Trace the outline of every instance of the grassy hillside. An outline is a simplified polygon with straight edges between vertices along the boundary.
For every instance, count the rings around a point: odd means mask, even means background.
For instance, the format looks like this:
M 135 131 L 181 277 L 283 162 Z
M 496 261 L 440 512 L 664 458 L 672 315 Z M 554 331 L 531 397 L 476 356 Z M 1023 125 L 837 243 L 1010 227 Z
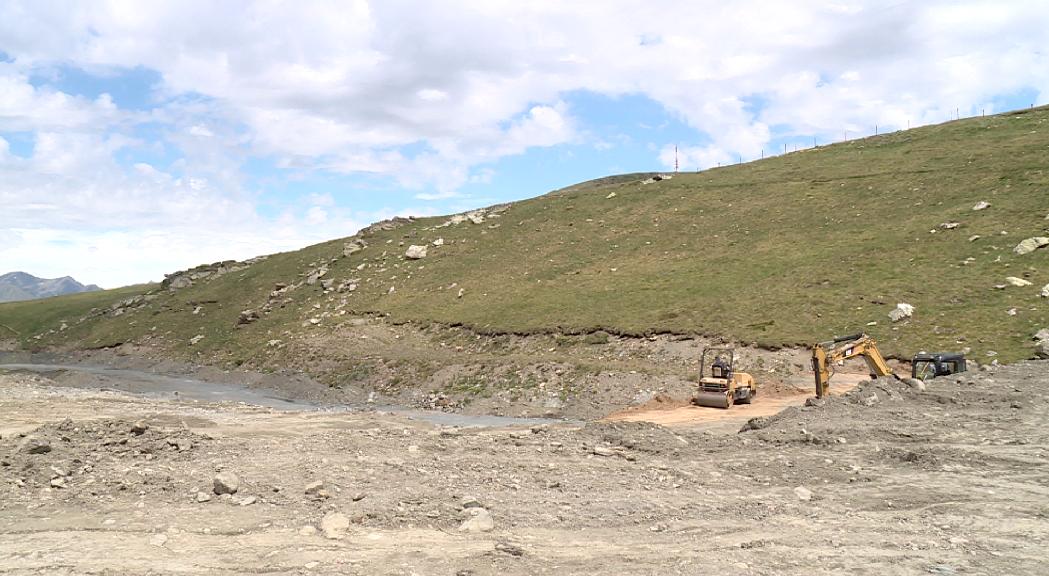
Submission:
M 1013 360 L 1032 356 L 1030 338 L 1038 328 L 1049 326 L 1049 302 L 1038 293 L 1049 280 L 1049 247 L 1020 257 L 1011 250 L 1024 238 L 1049 234 L 1049 108 L 964 120 L 808 150 L 752 163 L 687 174 L 645 184 L 646 175 L 624 175 L 585 183 L 512 205 L 478 223 L 431 217 L 361 232 L 368 247 L 344 258 L 342 239 L 273 257 L 176 291 L 157 287 L 152 298 L 117 316 L 97 315 L 80 322 L 89 307 L 126 297 L 130 290 L 0 306 L 0 323 L 16 329 L 25 344 L 93 347 L 133 341 L 151 342 L 183 355 L 203 353 L 239 362 L 265 352 L 267 342 L 310 331 L 329 330 L 351 314 L 382 313 L 394 320 L 463 325 L 486 332 L 586 332 L 600 329 L 627 334 L 698 333 L 772 347 L 807 344 L 837 334 L 865 330 L 879 338 L 888 353 L 905 357 L 920 349 L 971 349 L 976 360 Z M 893 325 L 886 314 L 900 301 L 915 305 L 914 317 Z M 238 314 L 245 309 L 263 310 L 269 301 L 272 309 L 250 324 L 238 326 Z M 320 280 L 334 280 L 329 290 L 303 281 L 322 266 L 329 270 Z M 429 246 L 424 260 L 405 260 L 404 251 L 412 244 Z M 998 288 L 1009 275 L 1028 279 L 1032 286 Z M 271 299 L 277 282 L 294 286 Z M 339 292 L 337 287 L 352 280 L 357 290 Z M 64 319 L 68 329 L 49 334 Z M 991 207 L 972 210 L 982 200 Z

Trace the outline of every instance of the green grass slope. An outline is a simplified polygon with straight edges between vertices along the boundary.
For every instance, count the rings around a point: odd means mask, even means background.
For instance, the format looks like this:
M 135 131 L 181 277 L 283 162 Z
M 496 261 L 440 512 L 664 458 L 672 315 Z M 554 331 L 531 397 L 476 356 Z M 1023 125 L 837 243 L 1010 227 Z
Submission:
M 1042 108 L 915 129 L 644 184 L 645 175 L 618 176 L 581 184 L 512 205 L 479 223 L 447 224 L 448 217 L 417 219 L 392 229 L 361 232 L 369 247 L 343 258 L 343 239 L 271 257 L 239 271 L 177 291 L 157 289 L 153 300 L 120 316 L 100 315 L 78 322 L 74 298 L 103 298 L 106 293 L 49 300 L 57 308 L 32 314 L 17 305 L 0 306 L 0 323 L 15 326 L 27 344 L 97 346 L 148 340 L 179 353 L 212 353 L 239 362 L 265 352 L 267 341 L 336 325 L 349 313 L 382 313 L 394 320 L 462 325 L 486 332 L 583 332 L 601 329 L 625 334 L 698 333 L 772 347 L 807 344 L 836 335 L 865 330 L 877 337 L 888 354 L 906 357 L 919 350 L 971 348 L 976 360 L 1030 358 L 1032 334 L 1049 323 L 1049 302 L 1038 293 L 1049 280 L 1049 247 L 1021 257 L 1012 250 L 1024 238 L 1049 234 L 1049 109 Z M 900 301 L 916 306 L 913 318 L 893 324 L 887 314 Z M 267 306 L 273 308 L 256 322 L 237 327 L 238 312 Z M 302 280 L 323 265 L 332 290 Z M 409 245 L 429 245 L 427 258 L 407 261 L 403 254 Z M 1009 276 L 1026 278 L 1032 286 L 999 288 Z M 298 286 L 271 301 L 270 292 L 280 282 Z M 32 338 L 64 319 L 68 329 Z M 359 286 L 353 293 L 333 290 L 351 279 Z M 980 200 L 992 204 L 987 210 L 972 210 Z M 10 317 L 34 316 L 28 325 Z M 191 347 L 189 338 L 206 336 Z

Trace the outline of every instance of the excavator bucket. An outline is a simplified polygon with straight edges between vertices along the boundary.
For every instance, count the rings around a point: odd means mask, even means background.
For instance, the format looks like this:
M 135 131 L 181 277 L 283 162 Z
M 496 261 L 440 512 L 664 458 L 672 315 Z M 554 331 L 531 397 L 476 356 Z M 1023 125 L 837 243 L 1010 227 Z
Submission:
M 724 392 L 709 392 L 699 391 L 693 399 L 693 403 L 699 406 L 727 409 L 732 405 L 731 397 L 730 393 Z

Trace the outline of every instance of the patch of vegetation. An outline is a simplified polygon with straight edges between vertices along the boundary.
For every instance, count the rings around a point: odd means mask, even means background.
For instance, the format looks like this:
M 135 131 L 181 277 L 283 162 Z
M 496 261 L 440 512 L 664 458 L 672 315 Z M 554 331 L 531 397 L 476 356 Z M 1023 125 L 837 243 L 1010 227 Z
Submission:
M 357 363 L 334 375 L 335 379 L 332 387 L 352 386 L 366 381 L 372 377 L 377 373 L 376 367 L 369 363 Z
M 491 396 L 491 391 L 488 384 L 488 378 L 482 375 L 468 374 L 465 374 L 454 377 L 444 388 L 446 393 L 464 395 L 472 397 L 487 397 Z

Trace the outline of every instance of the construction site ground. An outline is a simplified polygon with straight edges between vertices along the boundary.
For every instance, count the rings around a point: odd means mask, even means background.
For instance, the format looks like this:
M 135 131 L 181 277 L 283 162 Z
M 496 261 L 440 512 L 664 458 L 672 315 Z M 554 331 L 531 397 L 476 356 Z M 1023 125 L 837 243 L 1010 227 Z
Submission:
M 703 410 L 721 421 L 713 426 L 660 426 L 645 422 L 603 421 L 478 426 L 448 426 L 382 411 L 298 410 L 230 402 L 207 402 L 170 395 L 143 396 L 16 370 L 0 379 L 0 574 L 661 574 L 930 574 L 951 575 L 1044 574 L 1049 557 L 1049 432 L 1044 425 L 1049 407 L 1049 363 L 1029 362 L 933 380 L 924 392 L 895 381 L 867 381 L 816 406 L 795 406 L 772 395 L 727 411 Z

